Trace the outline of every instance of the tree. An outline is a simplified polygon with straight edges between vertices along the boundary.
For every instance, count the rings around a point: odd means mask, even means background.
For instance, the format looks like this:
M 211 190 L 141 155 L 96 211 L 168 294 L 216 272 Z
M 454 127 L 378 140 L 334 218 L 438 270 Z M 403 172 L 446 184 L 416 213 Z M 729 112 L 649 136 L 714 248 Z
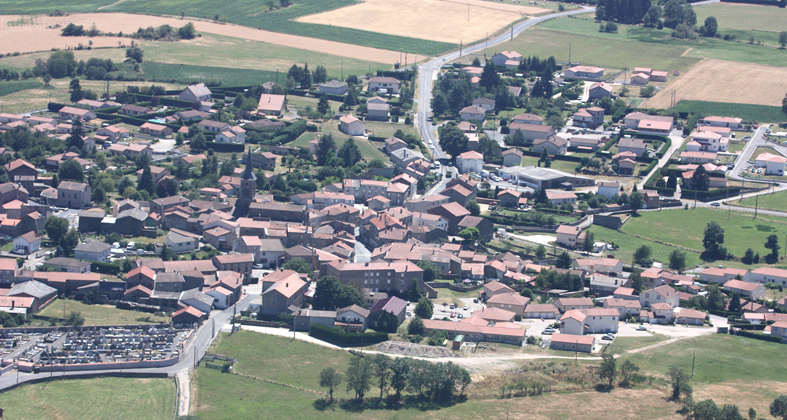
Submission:
M 543 163 L 545 168 L 550 168 L 551 166 L 552 161 L 551 156 L 547 153 L 545 158 L 544 159 Z M 545 148 L 544 150 L 546 150 Z
M 750 407 L 748 411 L 748 415 L 750 420 L 756 420 L 757 414 L 756 410 L 755 409 Z
M 639 367 L 628 359 L 624 362 L 623 362 L 620 368 L 620 372 L 622 377 L 622 381 L 624 385 L 628 386 L 631 378 L 635 373 L 639 371 Z
M 430 282 L 435 280 L 440 271 L 431 261 L 427 260 L 420 260 L 415 264 L 419 267 L 424 271 L 423 278 L 423 282 Z
M 643 25 L 647 27 L 656 27 L 661 19 L 662 14 L 662 10 L 660 6 L 656 5 L 652 5 L 648 10 L 643 18 Z
M 324 115 L 330 112 L 331 110 L 330 104 L 326 95 L 324 93 L 320 98 L 317 107 L 317 109 L 319 113 Z
M 536 248 L 535 255 L 538 260 L 541 260 L 545 258 L 546 254 L 546 247 L 542 244 L 538 244 L 540 245 Z
M 712 399 L 708 399 L 694 404 L 692 411 L 693 411 L 693 419 L 698 420 L 714 420 L 718 417 L 719 413 L 718 407 Z
M 377 378 L 380 389 L 380 399 L 382 402 L 383 395 L 388 386 L 388 381 L 390 377 L 391 372 L 390 371 L 391 361 L 388 356 L 381 354 L 377 354 L 372 358 L 372 362 L 374 366 L 374 373 Z
M 356 399 L 360 400 L 364 398 L 365 393 L 371 389 L 372 363 L 368 358 L 353 356 L 348 369 L 346 372 L 347 391 L 355 391 Z
M 193 23 L 189 22 L 178 30 L 178 34 L 181 39 L 192 39 L 196 37 L 196 31 L 194 26 Z
M 710 181 L 709 177 L 706 172 L 704 166 L 698 166 L 691 178 L 691 186 L 693 190 L 700 191 L 708 191 L 710 187 Z
M 315 84 L 319 84 L 324 83 L 327 81 L 327 71 L 325 67 L 321 65 L 318 65 L 313 73 L 313 81 Z
M 149 166 L 145 166 L 137 184 L 137 191 L 147 191 L 149 195 L 155 194 L 156 190 L 155 183 L 154 183 L 151 170 Z
M 414 310 L 414 314 L 422 319 L 430 319 L 433 315 L 433 304 L 430 299 L 426 297 L 422 297 L 418 302 Z
M 360 150 L 356 144 L 353 138 L 348 138 L 339 150 L 337 155 L 343 162 L 345 168 L 350 168 L 360 161 L 362 157 Z
M 190 142 L 190 147 L 193 149 L 204 150 L 207 146 L 207 140 L 203 132 L 200 130 L 192 139 Z
M 397 401 L 401 398 L 401 393 L 407 386 L 410 376 L 411 359 L 407 358 L 399 357 L 394 359 L 390 366 L 391 371 L 390 384 L 391 388 L 393 388 L 396 393 L 396 397 Z
M 677 178 L 673 171 L 671 172 L 669 176 L 666 184 L 667 188 L 672 189 L 676 189 L 677 185 Z
M 178 185 L 177 181 L 171 178 L 169 178 L 160 181 L 156 186 L 156 194 L 161 198 L 173 196 L 177 194 L 178 190 Z
M 675 270 L 680 271 L 684 269 L 686 265 L 686 253 L 674 248 L 669 257 L 669 265 L 671 269 Z
M 742 312 L 742 307 L 740 297 L 737 293 L 732 293 L 730 299 L 728 307 L 728 311 L 731 312 Z
M 69 223 L 67 219 L 54 216 L 47 218 L 45 223 L 44 228 L 50 240 L 55 244 L 59 244 L 64 236 L 67 234 L 69 227 Z
M 398 329 L 399 324 L 399 320 L 397 316 L 391 313 L 383 310 L 374 323 L 373 328 L 377 331 L 382 331 L 390 333 L 396 333 Z
M 629 204 L 631 211 L 632 209 L 633 214 L 637 214 L 637 211 L 643 207 L 644 202 L 644 198 L 641 192 L 633 192 L 629 197 Z
M 770 413 L 773 417 L 780 418 L 783 420 L 787 420 L 787 395 L 782 394 L 774 400 L 770 405 Z
M 744 420 L 737 405 L 731 404 L 726 404 L 721 407 L 717 420 Z
M 454 157 L 469 150 L 469 139 L 461 129 L 454 125 L 449 125 L 442 128 L 440 132 L 439 144 L 444 151 Z
M 84 316 L 78 311 L 71 311 L 66 321 L 67 326 L 68 325 L 74 326 L 76 327 L 81 326 L 84 324 L 85 320 Z
M 96 188 L 92 190 L 91 197 L 91 201 L 97 204 L 105 203 L 106 201 L 106 193 L 104 189 L 100 187 L 96 187 Z
M 60 242 L 59 245 L 63 250 L 65 254 L 70 256 L 73 254 L 73 250 L 79 243 L 79 235 L 75 229 L 70 229 L 63 237 Z
M 331 152 L 333 152 L 336 146 L 331 134 L 326 134 L 328 135 L 324 135 L 319 139 L 316 151 L 317 165 L 320 166 L 324 166 L 328 159 Z
M 641 275 L 641 270 L 637 268 L 634 268 L 631 275 L 629 277 L 632 283 L 632 288 L 638 292 L 644 291 L 644 281 Z
M 602 361 L 599 367 L 598 372 L 600 379 L 608 381 L 608 388 L 612 389 L 615 378 L 616 380 L 617 374 L 616 362 L 613 354 L 604 354 L 602 357 Z
M 363 306 L 365 304 L 363 295 L 359 289 L 355 285 L 351 284 L 348 284 L 343 286 L 336 302 L 336 307 L 341 308 L 353 305 Z
M 126 57 L 140 63 L 143 61 L 144 52 L 141 48 L 135 47 L 133 47 L 126 50 Z
M 650 266 L 652 263 L 651 257 L 652 253 L 651 247 L 643 244 L 638 248 L 634 251 L 633 258 L 636 263 L 645 266 Z
M 425 331 L 425 326 L 422 318 L 416 315 L 411 321 L 408 327 L 408 335 L 423 335 Z
M 705 19 L 703 27 L 704 29 L 703 34 L 707 37 L 715 37 L 718 30 L 718 24 L 717 20 L 714 16 L 710 16 Z
M 722 245 L 724 242 L 724 231 L 719 224 L 714 221 L 710 221 L 706 226 L 705 231 L 704 229 L 703 245 L 707 253 L 711 256 L 720 256 L 722 252 L 720 251 L 724 250 L 724 254 L 726 254 L 726 250 Z
M 583 250 L 588 253 L 592 252 L 594 248 L 594 244 L 595 240 L 594 235 L 593 233 L 588 231 L 589 232 L 585 232 L 585 239 L 583 243 Z
M 670 367 L 667 374 L 670 379 L 670 381 L 672 392 L 671 399 L 675 401 L 679 401 L 682 395 L 687 398 L 692 395 L 693 391 L 689 383 L 689 377 L 683 370 L 676 367 Z
M 766 256 L 766 259 L 769 264 L 775 263 L 778 260 L 780 247 L 778 243 L 778 237 L 776 234 L 772 234 L 767 237 L 766 243 L 764 244 L 764 248 L 772 250 L 770 254 Z
M 343 287 L 337 278 L 333 276 L 323 276 L 317 282 L 312 305 L 315 310 L 334 310 L 338 308 L 337 303 Z
M 69 159 L 60 166 L 58 174 L 60 180 L 66 180 L 78 182 L 84 182 L 85 177 L 83 167 L 74 159 Z
M 343 375 L 337 372 L 334 368 L 329 367 L 324 369 L 320 372 L 320 378 L 319 385 L 324 388 L 328 388 L 329 392 L 330 402 L 334 401 L 333 400 L 333 392 L 335 388 L 339 386 L 343 379 Z
M 779 33 L 779 45 L 780 43 L 782 49 L 785 49 L 783 48 L 787 47 L 787 31 L 783 31 Z
M 476 200 L 475 199 L 471 199 L 466 203 L 465 207 L 470 213 L 473 216 L 479 216 L 480 214 L 480 207 Z
M 564 250 L 564 252 L 560 254 L 557 258 L 555 265 L 558 268 L 567 269 L 571 268 L 572 261 L 570 255 L 566 252 Z
M 489 61 L 487 61 L 484 66 L 479 84 L 480 86 L 485 88 L 490 92 L 500 81 L 500 77 L 497 73 L 494 65 Z

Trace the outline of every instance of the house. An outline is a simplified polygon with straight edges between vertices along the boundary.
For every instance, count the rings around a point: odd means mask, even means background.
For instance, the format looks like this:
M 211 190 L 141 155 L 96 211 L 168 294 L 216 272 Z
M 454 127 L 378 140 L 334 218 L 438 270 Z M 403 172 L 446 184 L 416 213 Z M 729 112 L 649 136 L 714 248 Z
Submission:
M 479 232 L 481 238 L 486 241 L 490 241 L 494 234 L 494 225 L 488 218 L 468 215 L 463 218 L 460 222 L 458 222 L 455 230 L 449 227 L 450 233 L 455 234 L 467 228 L 472 227 L 476 228 Z
M 237 241 L 235 247 L 236 251 L 242 253 L 252 254 L 256 264 L 261 264 L 266 268 L 270 268 L 275 269 L 285 256 L 286 250 L 280 239 L 262 239 L 256 236 L 241 236 Z
M 96 131 L 96 135 L 105 136 L 109 138 L 112 142 L 116 142 L 123 138 L 129 138 L 130 134 L 129 130 L 123 127 L 112 125 L 107 127 L 103 127 Z
M 588 100 L 591 101 L 595 99 L 606 98 L 611 98 L 613 91 L 613 87 L 605 82 L 599 82 L 592 85 L 589 89 L 589 95 Z
M 621 184 L 615 181 L 604 181 L 599 184 L 597 193 L 609 199 L 616 195 L 620 193 Z
M 578 65 L 570 68 L 564 71 L 564 79 L 568 80 L 581 79 L 585 79 L 596 80 L 602 78 L 604 74 L 604 69 L 599 67 L 587 66 Z
M 632 112 L 624 117 L 624 124 L 626 129 L 631 130 L 639 130 L 643 120 L 652 123 L 656 122 L 661 123 L 666 123 L 663 127 L 659 125 L 659 132 L 654 132 L 654 134 L 666 134 L 661 131 L 667 127 L 667 134 L 671 131 L 674 121 L 673 117 L 650 115 L 639 112 Z
M 629 152 L 633 153 L 637 156 L 642 156 L 647 150 L 647 145 L 643 140 L 639 139 L 627 138 L 623 138 L 619 140 L 618 147 L 620 153 Z
M 619 314 L 618 310 L 609 308 L 591 308 L 589 309 L 577 309 L 566 311 L 560 319 L 561 324 L 560 329 L 561 334 L 583 335 L 588 334 L 618 332 Z
M 200 240 L 201 236 L 177 229 L 172 229 L 167 233 L 166 241 L 167 247 L 176 253 L 183 253 L 200 249 Z
M 239 126 L 232 126 L 232 127 L 225 129 L 220 132 L 215 136 L 214 141 L 220 143 L 224 143 L 245 144 L 246 137 L 246 130 Z
M 472 105 L 464 108 L 460 111 L 460 116 L 462 121 L 484 121 L 486 110 L 483 108 L 476 106 Z
M 562 155 L 566 154 L 569 143 L 566 139 L 560 137 L 553 136 L 546 138 L 538 138 L 533 141 L 533 152 L 542 153 L 545 149 L 549 155 Z M 548 126 L 538 126 L 541 127 L 550 127 Z
M 0 258 L 0 284 L 11 284 L 15 282 L 15 280 L 19 273 L 19 268 L 17 267 L 17 263 L 16 259 L 12 258 Z
M 595 337 L 591 336 L 583 336 L 559 333 L 551 335 L 550 344 L 550 348 L 556 350 L 591 353 L 595 344 Z
M 598 273 L 616 276 L 621 276 L 623 272 L 623 264 L 620 260 L 611 258 L 598 258 L 596 259 L 575 259 L 572 264 L 574 269 L 583 270 L 588 273 L 592 273 L 596 272 Z
M 523 199 L 523 196 L 521 192 L 509 189 L 507 189 L 502 191 L 497 195 L 497 199 L 502 206 L 507 207 L 516 207 L 520 205 L 520 200 Z M 527 198 L 524 198 L 525 202 L 526 203 Z
M 557 191 L 547 190 L 547 199 L 557 206 L 564 204 L 569 204 L 574 205 L 577 201 L 577 196 L 573 192 Z
M 639 317 L 642 309 L 641 304 L 638 300 L 610 298 L 604 301 L 604 308 L 614 309 L 619 312 L 619 319 L 624 319 L 628 316 Z
M 267 115 L 282 116 L 286 111 L 286 95 L 268 94 L 262 94 L 259 100 L 257 109 L 258 113 Z
M 522 89 L 522 87 L 516 86 L 508 86 L 508 91 L 516 98 L 517 98 L 521 95 Z
M 339 119 L 339 128 L 342 132 L 351 136 L 365 136 L 365 124 L 357 118 L 351 115 L 345 115 Z
M 23 177 L 38 177 L 38 172 L 36 167 L 22 159 L 17 159 L 3 166 L 8 176 L 9 180 L 14 181 Z M 27 198 L 23 199 L 26 203 Z M 11 200 L 7 200 L 6 202 Z
M 300 309 L 293 312 L 293 318 L 294 329 L 297 331 L 302 331 L 309 332 L 312 325 L 321 325 L 327 328 L 333 328 L 336 320 L 336 311 L 321 311 L 306 309 Z
M 378 319 L 383 312 L 386 312 L 394 316 L 398 319 L 398 323 L 397 327 L 403 323 L 405 319 L 408 302 L 400 298 L 394 296 L 390 296 L 376 302 L 369 311 L 369 320 L 371 324 Z
M 147 122 L 140 126 L 139 131 L 140 133 L 149 135 L 157 137 L 166 137 L 172 135 L 173 131 L 172 128 L 163 125 L 151 123 Z
M 523 313 L 523 318 L 527 318 L 532 319 L 536 318 L 539 319 L 555 319 L 560 317 L 560 313 L 557 309 L 554 304 L 534 304 L 530 303 L 532 304 L 528 304 Z
M 785 170 L 785 166 L 787 163 L 787 157 L 766 152 L 758 155 L 755 161 L 755 167 L 761 168 L 765 168 L 766 175 L 773 175 L 780 176 L 784 175 Z
M 511 148 L 502 152 L 503 166 L 507 167 L 516 166 L 520 166 L 522 161 L 523 153 L 519 149 L 515 148 Z
M 188 326 L 201 323 L 205 318 L 206 314 L 195 308 L 191 306 L 186 307 L 182 308 L 172 314 L 172 325 L 186 325 Z
M 383 121 L 388 121 L 389 117 L 390 109 L 390 105 L 386 102 L 367 102 L 367 111 L 366 120 Z
M 398 94 L 400 87 L 400 81 L 392 77 L 376 76 L 369 79 L 369 83 L 368 90 L 375 92 L 384 92 L 390 94 Z
M 213 307 L 214 298 L 206 294 L 201 292 L 197 288 L 181 291 L 178 301 L 184 305 L 193 307 L 206 314 L 209 314 Z
M 336 319 L 335 326 L 344 329 L 349 333 L 360 332 L 364 332 L 368 327 L 368 319 L 370 315 L 370 311 L 355 304 L 336 310 Z
M 566 313 L 567 311 L 581 309 L 591 309 L 595 307 L 595 306 L 591 298 L 560 298 L 555 301 L 555 305 L 558 310 L 562 313 Z
M 668 304 L 673 308 L 678 307 L 680 299 L 678 294 L 675 289 L 668 285 L 663 285 L 652 289 L 646 290 L 640 293 L 640 302 L 643 308 L 648 308 L 657 303 L 664 303 Z
M 58 111 L 60 117 L 66 119 L 81 119 L 84 121 L 91 121 L 97 117 L 95 113 L 87 109 L 77 108 L 66 106 Z
M 58 207 L 63 207 L 75 209 L 81 209 L 91 203 L 91 187 L 87 184 L 67 181 L 63 181 L 57 186 L 58 196 L 57 203 Z
M 763 284 L 768 282 L 785 287 L 787 287 L 787 270 L 769 267 L 761 267 L 747 273 L 747 274 L 743 276 L 744 281 Z
M 394 151 L 404 148 L 408 148 L 407 143 L 403 140 L 395 137 L 391 137 L 386 139 L 385 138 L 383 150 L 386 154 L 390 154 Z
M 140 106 L 130 104 L 126 104 L 121 107 L 119 111 L 121 114 L 134 116 L 138 115 L 142 115 L 153 112 L 151 108 Z
M 348 86 L 346 82 L 341 81 L 334 79 L 327 82 L 323 83 L 319 85 L 318 90 L 321 93 L 333 94 L 338 95 L 344 95 L 347 91 Z
M 85 260 L 100 262 L 107 262 L 111 252 L 111 246 L 103 242 L 95 240 L 91 240 L 86 243 L 79 244 L 74 249 L 74 259 Z
M 175 114 L 181 121 L 186 122 L 200 120 L 209 118 L 210 114 L 206 112 L 199 110 L 189 110 L 185 111 L 180 111 Z
M 705 124 L 715 127 L 724 127 L 734 129 L 738 129 L 742 128 L 742 124 L 743 120 L 740 118 L 730 117 L 710 116 L 702 119 L 700 123 Z
M 261 313 L 269 314 L 286 313 L 291 306 L 300 307 L 303 303 L 303 298 L 304 294 L 308 289 L 308 283 L 302 280 L 298 274 L 291 270 L 281 270 L 272 273 L 262 279 L 263 287 Z
M 153 165 L 149 166 L 154 183 L 158 183 L 161 179 L 167 176 L 171 175 L 170 170 L 159 166 Z M 144 172 L 144 168 L 136 171 L 137 176 L 140 177 Z M 132 208 L 125 208 L 118 211 L 124 211 Z M 136 207 L 134 208 L 139 208 L 138 204 Z
M 178 99 L 184 101 L 192 102 L 197 101 L 208 101 L 212 99 L 212 93 L 208 87 L 203 83 L 198 83 L 200 84 L 191 85 L 186 88 L 178 95 Z
M 649 83 L 650 79 L 650 75 L 643 73 L 635 73 L 631 78 L 630 80 L 631 84 L 640 85 L 644 85 Z
M 492 58 L 492 64 L 498 67 L 507 67 L 507 63 L 510 61 L 515 61 L 517 65 L 518 65 L 522 58 L 522 55 L 514 51 L 504 51 L 494 55 Z
M 456 166 L 460 173 L 469 173 L 467 172 L 481 173 L 482 168 L 483 164 L 483 160 L 484 156 L 480 153 L 473 151 L 468 151 L 457 156 L 456 161 Z
M 522 113 L 524 114 L 519 114 L 513 117 L 511 123 L 527 124 L 532 124 L 541 125 L 543 122 L 543 117 L 530 113 Z
M 763 285 L 755 283 L 732 279 L 723 284 L 724 289 L 730 292 L 745 296 L 754 301 L 764 299 L 765 289 Z
M 515 293 L 505 293 L 494 295 L 486 301 L 487 308 L 498 308 L 513 312 L 519 317 L 523 317 L 525 309 L 530 302 L 530 298 L 525 297 Z
M 30 231 L 13 239 L 13 251 L 22 255 L 26 255 L 34 253 L 40 249 L 41 243 L 41 236 L 37 235 L 35 231 Z
M 509 124 L 509 128 L 512 132 L 516 130 L 522 131 L 525 141 L 529 141 L 533 142 L 539 139 L 545 140 L 555 136 L 555 132 L 552 126 L 528 123 L 521 123 L 515 121 Z
M 494 112 L 495 106 L 496 101 L 493 99 L 482 97 L 476 99 L 472 101 L 472 105 L 484 109 L 488 113 Z
M 71 258 L 55 257 L 42 262 L 46 266 L 53 267 L 57 271 L 61 272 L 82 273 L 89 273 L 91 269 L 91 263 L 88 261 L 83 261 Z
M 684 308 L 680 308 L 675 322 L 678 324 L 699 325 L 703 325 L 707 315 L 705 312 L 692 309 Z
M 581 228 L 577 226 L 564 225 L 560 225 L 556 231 L 556 242 L 559 244 L 571 249 L 577 248 L 584 241 L 580 240 L 580 236 L 584 236 Z
M 683 162 L 703 164 L 707 163 L 711 163 L 715 164 L 717 161 L 717 153 L 713 152 L 692 152 L 686 151 L 680 153 L 680 160 Z
M 749 275 L 749 271 L 744 269 L 728 268 L 709 268 L 699 272 L 699 281 L 705 283 L 711 283 L 723 284 L 730 280 L 734 279 L 739 276 L 747 281 L 754 281 L 747 278 Z M 787 270 L 785 270 L 785 274 L 787 275 Z
M 595 128 L 604 124 L 604 109 L 599 107 L 590 107 L 578 110 L 573 116 L 573 125 L 578 127 Z

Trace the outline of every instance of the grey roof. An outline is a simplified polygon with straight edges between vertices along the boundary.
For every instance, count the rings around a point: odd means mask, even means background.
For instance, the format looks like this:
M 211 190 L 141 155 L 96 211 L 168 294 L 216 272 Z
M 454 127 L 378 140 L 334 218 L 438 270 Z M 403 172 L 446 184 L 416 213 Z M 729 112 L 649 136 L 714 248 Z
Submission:
M 158 273 L 155 278 L 155 282 L 159 282 L 174 283 L 184 282 L 183 276 L 178 273 Z
M 155 291 L 155 290 L 151 293 L 150 297 L 153 299 L 161 299 L 174 300 L 178 300 L 179 298 L 182 294 L 181 292 L 169 292 Z
M 401 148 L 391 152 L 391 156 L 395 156 L 402 161 L 407 162 L 414 160 L 421 159 L 425 159 L 422 153 L 418 151 L 412 149 L 406 148 Z
M 85 191 L 88 187 L 88 185 L 84 183 L 80 183 L 67 181 L 62 181 L 58 186 L 58 190 L 81 191 Z
M 92 240 L 84 244 L 81 244 L 75 247 L 74 251 L 88 252 L 99 253 L 103 252 L 111 248 L 111 246 L 103 242 L 95 240 Z
M 338 87 L 347 86 L 347 83 L 335 79 L 330 81 L 329 81 L 322 84 L 321 86 L 332 87 Z
M 79 218 L 84 218 L 82 217 L 91 218 L 97 218 L 102 219 L 106 216 L 106 212 L 104 210 L 96 209 L 89 209 L 91 210 L 86 210 L 78 213 Z
M 57 258 L 52 258 L 43 262 L 44 264 L 49 265 L 80 269 L 87 266 L 91 266 L 91 262 L 87 261 L 79 260 L 71 258 L 55 257 Z
M 194 289 L 190 289 L 181 293 L 179 300 L 181 301 L 190 300 L 196 300 L 207 305 L 212 305 L 214 301 L 214 298 L 206 294 L 201 292 L 196 288 Z
M 369 310 L 363 308 L 357 305 L 353 304 L 353 305 L 348 306 L 337 310 L 337 316 L 340 315 L 345 312 L 351 311 L 365 318 L 367 318 L 370 314 Z
M 31 281 L 23 282 L 14 284 L 8 294 L 8 296 L 14 296 L 22 294 L 26 294 L 40 299 L 49 295 L 56 294 L 58 290 L 38 281 L 32 280 Z
M 176 232 L 170 231 L 166 237 L 174 242 L 188 242 L 196 240 L 198 241 L 198 238 L 193 237 L 191 236 L 187 236 Z
M 172 204 L 180 203 L 184 202 L 188 202 L 190 201 L 186 198 L 178 195 L 179 196 L 172 196 L 158 199 L 151 201 L 154 203 L 164 206 Z
M 261 250 L 265 251 L 280 252 L 285 252 L 286 250 L 282 243 L 281 239 L 260 239 L 261 245 Z
M 144 221 L 148 217 L 148 213 L 137 208 L 133 208 L 119 213 L 116 219 L 119 220 L 126 217 L 130 217 L 140 221 Z

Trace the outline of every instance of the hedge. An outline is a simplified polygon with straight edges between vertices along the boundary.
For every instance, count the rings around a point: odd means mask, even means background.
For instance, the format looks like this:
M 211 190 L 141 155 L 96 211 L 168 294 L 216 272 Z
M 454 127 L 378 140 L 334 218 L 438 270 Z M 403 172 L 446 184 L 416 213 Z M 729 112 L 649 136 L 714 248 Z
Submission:
M 559 160 L 575 162 L 579 163 L 582 161 L 583 157 L 576 156 L 572 155 L 550 155 L 553 160 Z M 520 149 L 521 152 L 526 156 L 537 157 L 541 158 L 541 153 L 533 151 L 524 150 Z
M 216 152 L 223 153 L 243 153 L 245 150 L 245 144 L 231 143 L 206 142 L 205 150 L 212 149 Z
M 317 99 L 323 95 L 324 95 L 330 100 L 341 102 L 344 102 L 345 98 L 343 95 L 331 94 L 318 92 L 314 91 L 295 89 L 288 89 L 287 93 L 295 96 L 299 96 L 306 97 L 308 93 L 308 95 Z
M 744 330 L 757 331 L 761 331 L 765 329 L 766 325 L 762 324 L 754 325 L 756 324 L 742 324 L 738 323 L 736 324 L 728 324 L 729 328 L 738 328 Z
M 100 262 L 92 262 L 91 264 L 92 270 L 98 273 L 112 275 L 117 275 L 122 271 L 122 267 L 119 264 Z
M 761 5 L 774 6 L 778 6 L 779 3 L 775 1 L 761 0 L 721 0 L 722 2 L 737 3 L 743 3 Z M 697 0 L 695 1 L 699 1 L 701 0 Z
M 347 346 L 360 345 L 367 345 L 376 344 L 381 342 L 388 341 L 389 337 L 388 333 L 383 332 L 359 333 L 349 333 L 336 329 L 329 328 L 319 324 L 315 324 L 310 327 L 310 336 L 336 344 Z
M 49 111 L 55 113 L 59 113 L 60 109 L 61 109 L 67 105 L 56 103 L 49 102 L 47 107 Z
M 181 108 L 185 108 L 192 109 L 192 102 L 180 100 L 179 99 L 164 97 L 159 96 L 158 98 L 161 105 L 171 106 Z M 149 95 L 139 94 L 135 94 L 137 99 L 141 102 L 143 101 L 148 102 L 152 101 L 153 96 Z
M 395 78 L 401 81 L 410 81 L 415 76 L 416 72 L 410 69 L 406 69 L 401 71 L 387 71 L 377 70 L 377 76 L 390 77 Z
M 767 335 L 760 333 L 753 332 L 744 330 L 734 331 L 730 328 L 730 332 L 740 336 L 759 340 L 772 342 L 777 343 L 781 343 L 781 337 L 777 336 Z
M 557 89 L 553 91 L 553 96 L 560 94 L 564 91 L 568 90 L 577 85 L 580 83 L 584 83 L 582 81 L 578 80 L 577 80 L 566 85 L 562 86 Z
M 741 187 L 729 187 L 725 188 L 721 188 L 707 191 L 683 190 L 681 196 L 685 199 L 693 199 L 695 198 L 702 201 L 709 201 L 721 198 L 732 197 L 740 194 Z

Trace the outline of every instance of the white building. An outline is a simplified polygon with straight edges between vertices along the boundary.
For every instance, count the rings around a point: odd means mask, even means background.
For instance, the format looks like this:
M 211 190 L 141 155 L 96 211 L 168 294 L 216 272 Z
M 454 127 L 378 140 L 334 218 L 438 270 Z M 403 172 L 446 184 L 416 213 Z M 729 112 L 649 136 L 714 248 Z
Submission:
M 769 267 L 760 267 L 760 268 L 753 270 L 745 275 L 743 279 L 748 282 L 763 283 L 773 283 L 778 285 L 787 286 L 787 270 Z
M 755 161 L 755 167 L 761 168 L 765 168 L 766 172 L 766 175 L 775 175 L 780 176 L 784 175 L 785 168 L 785 164 L 787 164 L 787 157 L 766 152 L 758 155 Z
M 560 331 L 562 334 L 583 335 L 587 334 L 617 332 L 618 328 L 620 314 L 617 309 L 607 308 L 595 308 L 591 309 L 579 309 L 567 311 L 560 319 L 561 323 Z
M 346 115 L 341 117 L 339 121 L 339 129 L 344 133 L 353 136 L 365 136 L 365 125 L 362 121 L 355 117 L 351 115 Z
M 171 229 L 167 235 L 166 240 L 167 247 L 176 253 L 183 253 L 198 250 L 200 246 L 200 235 L 195 234 L 177 229 Z
M 466 173 L 470 172 L 481 173 L 483 165 L 483 154 L 473 151 L 469 151 L 461 154 L 456 158 L 456 165 L 460 173 Z
M 646 308 L 651 306 L 656 303 L 665 303 L 674 308 L 678 307 L 679 305 L 680 298 L 676 290 L 666 284 L 652 289 L 643 291 L 640 295 L 640 302 L 642 306 Z
M 621 185 L 617 182 L 611 181 L 601 182 L 598 188 L 598 194 L 603 196 L 609 199 L 616 195 L 620 194 L 620 189 Z
M 466 121 L 484 121 L 485 116 L 486 112 L 486 109 L 476 106 L 471 105 L 462 109 L 460 112 L 461 120 Z
M 30 231 L 13 239 L 13 251 L 16 253 L 20 253 L 25 255 L 33 253 L 40 249 L 41 243 L 41 237 L 34 232 Z

